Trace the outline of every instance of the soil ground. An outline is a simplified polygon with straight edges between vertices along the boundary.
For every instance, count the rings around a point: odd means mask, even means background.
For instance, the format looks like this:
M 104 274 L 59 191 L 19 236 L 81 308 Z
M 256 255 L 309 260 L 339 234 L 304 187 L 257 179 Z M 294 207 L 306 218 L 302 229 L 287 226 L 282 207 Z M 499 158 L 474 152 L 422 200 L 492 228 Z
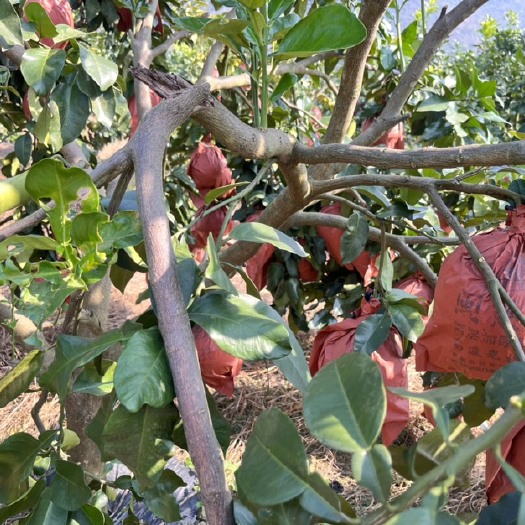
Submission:
M 234 395 L 231 399 L 218 395 L 217 402 L 223 413 L 232 423 L 234 431 L 226 460 L 227 477 L 233 485 L 235 468 L 239 465 L 247 439 L 256 420 L 261 412 L 271 407 L 279 408 L 291 417 L 303 438 L 313 468 L 330 482 L 333 488 L 347 498 L 359 515 L 363 515 L 378 506 L 369 492 L 357 486 L 351 477 L 350 456 L 340 453 L 336 453 L 320 444 L 309 433 L 304 424 L 301 397 L 298 391 L 284 379 L 276 367 L 260 363 L 244 364 L 242 372 L 237 378 Z M 446 509 L 454 515 L 476 516 L 485 505 L 484 469 L 485 461 L 481 454 L 470 474 L 471 485 L 465 489 L 452 489 Z M 24 394 L 0 410 L 0 442 L 15 432 L 27 432 L 33 435 L 39 435 L 31 416 L 31 410 L 39 398 L 37 391 Z M 149 307 L 149 300 L 135 305 L 137 295 L 147 287 L 143 275 L 136 275 L 126 289 L 125 295 L 113 288 L 110 321 L 111 327 L 119 326 L 125 319 L 132 319 Z M 0 378 L 10 370 L 23 356 L 23 352 L 15 346 L 8 330 L 0 325 Z M 422 415 L 422 405 L 412 404 L 411 417 L 404 439 L 411 441 L 416 439 L 433 428 Z M 47 429 L 57 424 L 59 415 L 59 404 L 56 397 L 50 395 L 40 411 L 40 417 Z M 422 385 L 420 375 L 409 361 L 409 381 L 411 390 L 421 391 Z M 299 341 L 308 355 L 312 345 L 315 333 L 299 333 Z M 394 495 L 401 494 L 411 483 L 400 476 L 396 476 L 392 490 Z

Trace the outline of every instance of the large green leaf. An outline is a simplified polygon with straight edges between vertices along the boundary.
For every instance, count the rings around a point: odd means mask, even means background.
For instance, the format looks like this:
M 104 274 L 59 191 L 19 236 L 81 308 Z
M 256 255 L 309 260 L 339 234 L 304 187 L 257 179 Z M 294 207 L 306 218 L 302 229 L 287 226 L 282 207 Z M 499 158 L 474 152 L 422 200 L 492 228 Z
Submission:
M 337 495 L 321 476 L 316 471 L 308 477 L 308 486 L 300 497 L 300 503 L 303 508 L 312 514 L 325 520 L 329 523 L 353 523 L 348 517 L 356 517 L 355 512 L 347 501 L 343 498 Z
M 392 482 L 392 459 L 388 450 L 384 445 L 375 445 L 369 450 L 362 449 L 354 453 L 352 457 L 352 472 L 356 480 L 360 485 L 369 489 L 372 493 L 375 499 L 385 504 L 390 497 L 390 490 Z
M 274 359 L 286 356 L 292 348 L 289 337 L 289 333 L 283 321 L 279 322 L 272 318 L 269 312 L 271 308 L 265 303 L 245 294 L 240 294 L 236 296 L 222 292 L 212 292 L 204 295 L 193 302 L 188 311 L 190 319 L 201 326 L 221 349 L 244 360 Z
M 31 137 L 27 132 L 17 138 L 14 144 L 15 152 L 16 156 L 23 166 L 27 165 L 31 159 L 32 145 L 32 141 Z
M 424 325 L 421 316 L 417 310 L 411 306 L 406 304 L 388 304 L 388 311 L 392 319 L 393 323 L 402 335 L 408 339 L 409 341 L 416 342 L 419 336 L 423 333 Z
M 49 219 L 56 237 L 60 243 L 65 244 L 69 243 L 71 232 L 71 222 L 68 217 L 72 203 L 79 204 L 82 212 L 97 212 L 99 205 L 99 196 L 95 186 L 87 173 L 79 168 L 65 168 L 61 162 L 55 159 L 44 159 L 31 167 L 26 178 L 26 190 L 37 201 L 47 198 L 53 199 L 57 206 L 48 212 Z
M 254 222 L 242 223 L 236 226 L 231 232 L 229 236 L 233 239 L 261 243 L 268 243 L 278 248 L 295 254 L 301 257 L 306 257 L 307 255 L 302 246 L 296 241 L 282 232 L 265 224 Z
M 448 412 L 445 406 L 471 394 L 476 390 L 473 385 L 452 385 L 447 387 L 433 388 L 427 391 L 418 393 L 408 391 L 402 388 L 389 387 L 390 391 L 402 397 L 419 402 L 431 407 L 433 416 L 437 426 L 445 439 L 450 435 L 450 426 L 451 424 Z
M 289 31 L 283 39 L 276 54 L 284 58 L 307 57 L 319 52 L 349 48 L 361 43 L 365 38 L 367 33 L 366 28 L 350 10 L 341 4 L 331 4 L 314 10 Z
M 26 391 L 32 381 L 40 369 L 43 357 L 43 352 L 36 350 L 31 352 L 0 380 L 0 408 L 4 407 L 22 393 Z
M 72 514 L 71 519 L 68 525 L 104 525 L 108 523 L 105 519 L 105 515 L 95 506 L 86 504 L 80 509 Z
M 11 503 L 21 496 L 27 489 L 27 480 L 41 446 L 38 440 L 26 433 L 17 433 L 7 438 L 4 442 L 0 444 L 0 504 L 7 504 Z
M 148 508 L 158 517 L 162 519 L 166 522 L 172 522 L 180 519 L 179 506 L 176 496 L 174 493 L 176 489 L 185 485 L 182 479 L 171 470 L 167 469 L 162 472 L 154 487 L 144 492 L 143 496 Z
M 502 408 L 506 408 L 512 396 L 522 394 L 525 390 L 525 362 L 513 362 L 497 370 L 490 378 L 486 384 L 485 389 L 485 400 L 488 407 L 493 409 Z
M 0 508 L 0 523 L 6 523 L 7 518 L 14 516 L 34 507 L 38 501 L 45 487 L 45 483 L 44 479 L 40 479 L 24 494 L 14 502 L 4 507 Z
M 287 380 L 295 386 L 299 391 L 304 392 L 311 380 L 311 376 L 308 364 L 305 357 L 303 350 L 295 335 L 288 325 L 285 325 L 288 331 L 290 343 L 292 348 L 289 354 L 283 357 L 274 360 L 273 362 L 281 371 Z M 282 323 L 282 318 L 277 311 L 272 308 L 267 311 L 269 316 L 278 322 Z
M 32 2 L 24 6 L 24 12 L 29 22 L 33 23 L 40 38 L 53 38 L 58 34 L 54 24 L 43 6 L 36 2 Z
M 18 262 L 27 262 L 35 250 L 50 251 L 56 250 L 57 246 L 57 242 L 53 239 L 49 237 L 44 237 L 40 235 L 14 235 L 0 242 L 0 260 L 5 260 L 11 257 L 15 257 Z
M 97 366 L 93 363 L 89 363 L 85 365 L 84 369 L 75 381 L 71 392 L 90 394 L 96 396 L 104 396 L 110 393 L 113 389 L 114 384 L 113 381 L 115 371 L 117 363 L 109 360 L 102 360 L 103 375 L 100 375 Z
M 55 465 L 56 469 L 56 473 L 51 484 L 51 499 L 53 503 L 62 509 L 70 511 L 78 510 L 83 505 L 91 498 L 91 490 L 85 483 L 84 476 L 84 472 L 81 466 L 73 463 L 61 460 L 57 460 Z
M 41 386 L 59 394 L 60 399 L 65 399 L 71 379 L 72 373 L 75 369 L 86 364 L 116 343 L 126 341 L 132 336 L 138 325 L 134 326 L 125 326 L 121 329 L 112 330 L 95 339 L 91 339 L 74 336 L 62 335 L 58 338 L 56 351 L 54 361 L 40 379 Z
M 270 98 L 271 101 L 274 102 L 280 98 L 298 82 L 299 78 L 298 76 L 292 73 L 286 73 L 282 75 Z
M 248 439 L 241 466 L 236 472 L 237 485 L 250 501 L 258 505 L 274 505 L 288 501 L 304 492 L 306 485 L 304 480 L 308 477 L 308 460 L 301 439 L 291 420 L 278 409 L 270 409 L 262 414 L 256 424 L 252 433 Z
M 104 460 L 118 459 L 132 471 L 144 489 L 154 488 L 156 480 L 161 474 L 165 464 L 166 449 L 163 440 L 170 440 L 175 425 L 179 419 L 179 414 L 174 404 L 161 408 L 145 406 L 137 413 L 130 413 L 122 404 L 110 415 L 102 435 Z
M 51 499 L 51 488 L 46 488 L 43 492 L 38 504 L 29 517 L 21 521 L 19 525 L 65 525 L 68 521 L 68 511 L 57 506 Z
M 117 106 L 117 95 L 115 89 L 108 89 L 99 96 L 91 100 L 92 109 L 98 121 L 108 129 L 111 129 L 116 112 Z
M 222 268 L 219 260 L 215 243 L 211 232 L 208 237 L 207 251 L 209 259 L 209 263 L 206 269 L 205 276 L 206 278 L 210 279 L 221 288 L 232 295 L 238 295 L 238 291 L 233 285 L 229 278 Z
M 16 45 L 24 45 L 19 17 L 11 4 L 8 0 L 0 0 L 0 47 L 6 47 Z
M 82 67 L 91 78 L 95 81 L 102 91 L 106 90 L 116 82 L 118 75 L 118 67 L 116 63 L 112 61 L 94 53 L 90 49 L 79 43 L 79 50 Z
M 127 342 L 123 352 L 119 359 L 114 378 L 116 393 L 121 403 L 132 413 L 137 412 L 145 404 L 159 408 L 171 402 L 175 396 L 171 374 L 161 335 L 157 327 L 152 329 L 137 331 Z
M 360 213 L 353 213 L 349 218 L 345 230 L 341 239 L 341 254 L 343 264 L 348 264 L 354 261 L 363 251 L 368 239 L 369 226 L 367 221 Z
M 185 306 L 188 306 L 201 280 L 201 275 L 198 267 L 186 243 L 176 242 L 174 244 L 174 249 L 177 262 L 177 272 L 183 295 Z M 140 228 L 140 222 L 138 224 Z
M 60 115 L 61 135 L 64 144 L 68 144 L 77 138 L 85 127 L 88 118 L 90 114 L 90 107 L 89 98 L 77 87 L 76 83 L 61 82 L 53 92 L 51 97 L 58 105 Z
M 384 343 L 388 336 L 391 328 L 392 322 L 390 317 L 386 314 L 375 314 L 368 317 L 357 327 L 355 335 L 354 348 L 355 351 L 361 351 L 370 354 L 375 351 Z
M 317 373 L 308 386 L 304 399 L 304 410 L 305 422 L 312 433 L 323 443 L 335 449 L 347 452 L 354 452 L 372 447 L 379 435 L 386 413 L 386 393 L 379 368 L 375 362 L 362 352 L 354 352 L 330 363 Z
M 63 50 L 47 48 L 34 48 L 26 50 L 22 58 L 21 65 L 21 71 L 27 84 L 33 88 L 37 94 L 43 96 L 48 94 L 59 77 L 65 65 L 66 54 Z
M 58 106 L 54 100 L 50 100 L 45 106 L 39 115 L 34 129 L 34 133 L 38 140 L 47 146 L 50 146 L 53 151 L 58 151 L 63 145 L 60 122 L 60 112 Z
M 294 4 L 294 0 L 270 0 L 268 4 L 268 15 L 271 20 L 275 20 L 287 10 Z

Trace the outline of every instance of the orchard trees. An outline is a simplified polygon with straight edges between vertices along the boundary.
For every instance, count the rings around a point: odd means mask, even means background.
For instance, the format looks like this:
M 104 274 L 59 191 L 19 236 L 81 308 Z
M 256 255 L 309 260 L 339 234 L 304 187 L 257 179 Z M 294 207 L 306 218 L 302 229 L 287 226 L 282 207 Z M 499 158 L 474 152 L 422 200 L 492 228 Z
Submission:
M 432 27 L 416 23 L 390 31 L 387 18 L 398 15 L 404 3 L 376 0 L 349 3 L 242 0 L 218 1 L 212 14 L 202 17 L 201 6 L 158 2 L 83 2 L 75 7 L 75 27 L 57 23 L 44 4 L 22 6 L 0 0 L 3 110 L 0 122 L 15 150 L 4 161 L 5 180 L 0 182 L 0 212 L 17 211 L 0 230 L 0 280 L 8 289 L 10 327 L 32 350 L 0 383 L 0 398 L 4 406 L 37 379 L 44 399 L 49 391 L 59 396 L 62 407 L 59 430 L 42 428 L 39 439 L 20 432 L 0 444 L 0 514 L 4 519 L 27 510 L 32 524 L 49 515 L 54 523 L 108 523 L 106 499 L 114 486 L 127 489 L 167 522 L 177 518 L 174 490 L 181 481 L 163 466 L 176 445 L 188 448 L 197 472 L 208 523 L 374 523 L 460 521 L 441 512 L 448 491 L 478 453 L 496 446 L 522 418 L 523 314 L 505 271 L 493 267 L 468 234 L 495 227 L 505 219 L 505 205 L 521 208 L 525 145 L 516 129 L 498 114 L 497 83 L 466 58 L 449 72 L 436 57 L 448 34 L 487 0 L 463 0 L 455 9 L 442 11 Z M 405 361 L 424 329 L 425 303 L 393 284 L 417 270 L 433 288 L 442 259 L 458 244 L 463 244 L 465 255 L 493 304 L 490 322 L 500 323 L 505 336 L 497 343 L 517 361 L 500 368 L 487 382 L 485 402 L 479 382 L 455 375 L 450 385 L 419 394 L 385 384 L 376 362 L 387 337 L 395 341 L 390 352 L 403 381 Z M 194 336 L 200 329 L 235 360 L 272 360 L 304 398 L 304 418 L 312 434 L 324 444 L 352 455 L 353 476 L 382 506 L 362 518 L 312 470 L 293 422 L 276 408 L 265 413 L 256 424 L 236 476 L 235 505 L 222 468 L 223 425 L 202 382 Z M 352 324 L 353 351 L 319 369 L 317 362 L 308 364 L 294 333 L 300 328 L 325 326 L 338 311 L 346 317 L 361 304 L 361 322 Z M 428 441 L 409 448 L 390 446 L 393 435 L 377 443 L 390 406 L 406 406 L 406 399 L 422 400 L 435 420 L 436 453 L 427 454 Z M 134 272 L 148 269 L 152 312 L 109 332 L 104 325 L 104 287 L 109 277 L 122 290 Z M 233 184 L 210 184 L 197 218 L 189 199 L 201 189 L 186 172 L 192 150 L 206 132 L 227 154 Z M 118 459 L 134 473 L 115 482 L 68 459 L 78 441 L 68 426 L 87 404 L 67 405 L 79 394 L 98 400 L 86 419 L 75 423 L 83 442 L 90 438 L 104 462 Z M 267 285 L 274 295 L 275 310 L 266 304 L 242 267 L 264 244 L 268 247 Z M 106 161 L 97 163 L 94 153 L 101 145 L 128 134 L 127 98 L 141 123 L 127 144 Z M 208 219 L 206 252 L 198 265 L 190 252 L 195 224 L 219 210 L 224 219 L 221 226 Z M 500 406 L 506 413 L 485 433 L 474 439 L 468 427 L 481 423 L 465 414 L 490 414 Z M 62 332 L 52 347 L 40 336 L 44 320 L 65 310 Z M 408 128 L 404 150 L 381 147 L 386 132 Z M 393 468 L 414 482 L 403 495 L 390 499 Z M 335 254 L 316 232 L 316 227 L 341 229 Z M 316 300 L 326 308 L 312 320 L 305 319 L 304 305 Z M 300 281 L 300 267 L 306 256 L 319 279 Z M 447 406 L 463 405 L 465 422 L 450 422 Z M 238 292 L 229 278 L 237 271 L 245 280 L 247 293 Z M 502 466 L 519 491 L 523 489 L 520 476 L 507 463 Z M 508 267 L 522 265 L 524 245 L 520 243 Z M 194 84 L 183 77 L 202 64 Z M 322 213 L 322 206 L 333 203 L 339 214 Z M 505 235 L 522 235 L 510 223 Z M 137 193 L 126 191 L 134 175 Z M 409 508 L 422 496 L 422 506 Z

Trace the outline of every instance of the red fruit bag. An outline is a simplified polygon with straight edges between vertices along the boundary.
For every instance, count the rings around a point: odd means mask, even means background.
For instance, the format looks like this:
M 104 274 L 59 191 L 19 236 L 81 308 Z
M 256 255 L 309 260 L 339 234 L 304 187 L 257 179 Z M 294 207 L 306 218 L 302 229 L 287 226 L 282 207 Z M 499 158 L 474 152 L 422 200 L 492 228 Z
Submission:
M 341 247 L 341 240 L 344 233 L 344 229 L 326 226 L 317 226 L 317 235 L 325 241 L 327 251 L 339 266 L 343 266 L 342 262 Z M 350 271 L 356 270 L 363 278 L 367 271 L 371 261 L 370 254 L 364 251 L 351 263 L 344 265 Z M 319 212 L 341 216 L 341 203 L 335 203 L 323 207 Z
M 441 268 L 436 286 L 433 313 L 427 324 L 424 332 L 415 345 L 416 355 L 416 370 L 421 371 L 459 372 L 470 378 L 486 380 L 499 368 L 515 360 L 515 356 L 495 309 L 484 280 L 464 246 L 460 246 L 446 259 Z M 504 287 L 521 311 L 525 311 L 525 206 L 521 206 L 516 210 L 509 212 L 507 226 L 474 236 L 473 241 Z M 521 342 L 525 345 L 525 327 L 509 312 L 510 319 Z
M 197 187 L 200 192 L 224 186 L 232 183 L 232 172 L 227 166 L 227 161 L 220 148 L 210 142 L 200 142 L 191 157 L 187 173 L 195 182 Z
M 255 255 L 246 261 L 246 273 L 254 283 L 258 290 L 262 290 L 266 286 L 269 266 L 272 262 L 275 251 L 275 247 L 272 244 L 264 243 Z M 255 222 L 260 216 L 263 211 L 252 214 L 245 222 Z
M 493 452 L 487 449 L 486 456 L 486 462 L 485 483 L 488 503 L 491 504 L 495 503 L 506 494 L 517 490 L 502 469 Z M 501 443 L 501 452 L 504 459 L 519 472 L 525 476 L 525 455 L 523 452 L 525 449 L 525 422 L 521 422 L 505 437 Z
M 228 212 L 227 207 L 221 207 L 200 219 L 191 229 L 191 234 L 195 241 L 194 245 L 191 248 L 192 252 L 196 248 L 206 248 L 207 244 L 207 240 L 210 233 L 213 235 L 214 240 L 217 240 L 224 221 Z M 225 230 L 224 235 L 227 235 L 232 230 L 234 225 L 231 220 Z M 206 211 L 206 207 L 202 206 L 197 212 L 196 216 L 199 217 Z
M 304 283 L 310 282 L 314 282 L 319 280 L 319 271 L 315 269 L 313 265 L 309 261 L 307 258 L 301 258 L 298 264 L 298 271 L 299 279 Z
M 361 308 L 356 312 L 358 316 L 354 319 L 347 319 L 339 323 L 330 325 L 317 333 L 310 359 L 310 370 L 313 377 L 323 366 L 344 355 L 353 352 L 356 328 L 367 318 L 381 309 L 381 302 L 376 299 L 367 300 L 363 299 L 361 303 Z M 385 342 L 380 346 L 378 350 L 372 353 L 371 357 L 379 366 L 386 387 L 395 387 L 408 388 L 407 362 L 402 357 L 402 348 L 401 337 L 393 327 Z M 409 400 L 399 397 L 387 390 L 387 414 L 382 430 L 383 443 L 387 446 L 391 445 L 407 425 L 409 420 Z
M 382 136 L 378 140 L 371 145 L 373 146 L 384 145 L 388 148 L 393 149 L 404 149 L 404 127 L 402 122 L 399 122 Z M 362 127 L 362 131 L 366 131 L 375 121 L 377 117 L 370 117 L 364 121 Z
M 207 333 L 199 326 L 195 325 L 192 329 L 196 345 L 201 372 L 203 379 L 206 384 L 222 394 L 232 398 L 234 387 L 234 380 L 240 372 L 243 364 L 242 360 L 233 356 L 222 350 L 216 345 Z
M 425 308 L 427 314 L 434 297 L 434 290 L 426 281 L 423 274 L 421 272 L 417 272 L 396 284 L 395 288 L 411 294 L 419 298 L 421 303 Z
M 132 95 L 128 101 L 128 108 L 130 112 L 131 116 L 131 125 L 130 138 L 134 135 L 139 125 L 138 109 L 135 95 Z M 151 106 L 154 107 L 160 103 L 162 99 L 157 93 L 150 89 Z
M 70 4 L 68 0 L 26 0 L 24 7 L 23 21 L 28 21 L 25 11 L 28 5 L 32 3 L 38 3 L 43 7 L 54 25 L 63 24 L 67 25 L 72 28 L 74 28 L 74 16 Z M 55 44 L 53 38 L 41 38 L 40 41 L 43 45 L 51 48 L 64 49 L 68 46 L 68 41 Z

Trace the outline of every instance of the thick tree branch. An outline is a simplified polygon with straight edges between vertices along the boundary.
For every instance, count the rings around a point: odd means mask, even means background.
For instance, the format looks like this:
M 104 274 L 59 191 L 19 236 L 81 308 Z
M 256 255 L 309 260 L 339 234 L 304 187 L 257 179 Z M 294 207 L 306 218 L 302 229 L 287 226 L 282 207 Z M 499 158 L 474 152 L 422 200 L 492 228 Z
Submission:
M 164 210 L 164 193 L 162 173 L 165 146 L 172 131 L 188 119 L 196 106 L 205 102 L 209 96 L 209 85 L 203 84 L 186 90 L 178 96 L 163 102 L 149 112 L 130 144 L 136 174 L 139 211 L 143 226 L 145 244 L 149 269 L 150 282 L 157 307 L 159 324 L 174 381 L 175 388 L 191 457 L 195 464 L 210 525 L 233 525 L 230 493 L 227 487 L 223 466 L 221 450 L 212 427 L 194 341 L 178 278 L 168 218 Z
M 391 0 L 363 0 L 359 17 L 367 31 L 367 36 L 361 44 L 349 49 L 346 53 L 340 88 L 336 101 L 333 114 L 325 136 L 325 143 L 340 142 L 347 133 L 354 114 L 357 102 L 361 93 L 362 81 L 368 56 L 376 37 L 378 27 Z
M 461 240 L 484 279 L 493 302 L 498 316 L 505 332 L 509 339 L 516 356 L 519 361 L 525 361 L 525 354 L 518 336 L 517 335 L 506 311 L 504 303 L 500 294 L 501 284 L 494 273 L 492 269 L 480 252 L 472 239 L 462 227 L 459 222 L 450 211 L 435 188 L 430 188 L 428 194 L 432 202 L 439 212 L 441 212 L 460 240 Z M 512 299 L 507 294 L 505 298 L 505 302 L 513 312 L 520 312 L 518 317 L 525 327 L 525 319 L 523 315 L 519 310 Z
M 208 81 L 208 77 L 210 80 L 214 79 L 213 74 L 217 64 L 219 58 L 223 51 L 225 46 L 220 41 L 216 41 L 212 46 L 207 56 L 198 81 L 197 83 L 202 83 L 206 82 L 210 83 L 210 90 L 214 91 L 213 90 L 213 85 Z
M 382 169 L 387 169 L 452 168 L 479 166 L 491 166 L 525 164 L 525 140 L 507 143 L 490 145 L 471 145 L 448 148 L 424 148 L 417 150 L 397 150 L 378 147 L 369 147 L 341 144 L 327 144 L 311 148 L 297 143 L 294 149 L 291 161 L 309 164 L 318 164 L 341 163 L 376 167 Z
M 353 141 L 353 145 L 367 145 L 373 143 L 392 127 L 392 122 L 400 116 L 404 105 L 440 46 L 455 28 L 489 0 L 464 0 L 447 14 L 445 8 L 439 17 L 425 37 L 422 43 L 401 78 L 398 85 L 392 93 L 384 109 L 372 126 L 362 133 Z

